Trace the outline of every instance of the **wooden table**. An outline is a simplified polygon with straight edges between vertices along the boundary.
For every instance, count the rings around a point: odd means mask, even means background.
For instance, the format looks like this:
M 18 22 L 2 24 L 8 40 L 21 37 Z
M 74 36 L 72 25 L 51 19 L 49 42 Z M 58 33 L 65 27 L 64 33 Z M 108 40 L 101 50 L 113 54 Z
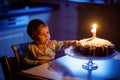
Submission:
M 92 61 L 98 65 L 98 69 L 94 70 L 86 70 L 82 68 L 82 64 L 89 62 L 87 61 L 89 60 L 74 58 L 70 56 L 66 55 L 64 56 L 52 61 L 52 62 L 41 65 L 25 70 L 24 70 L 18 74 L 23 77 L 25 78 L 23 79 L 27 79 L 31 80 L 29 79 L 33 80 L 31 79 L 38 80 L 44 79 L 46 80 L 50 79 L 55 80 L 81 80 L 82 79 L 87 80 L 85 79 L 90 80 L 98 80 L 115 79 L 120 79 L 120 60 L 111 58 L 113 59 L 98 60 L 94 60 Z

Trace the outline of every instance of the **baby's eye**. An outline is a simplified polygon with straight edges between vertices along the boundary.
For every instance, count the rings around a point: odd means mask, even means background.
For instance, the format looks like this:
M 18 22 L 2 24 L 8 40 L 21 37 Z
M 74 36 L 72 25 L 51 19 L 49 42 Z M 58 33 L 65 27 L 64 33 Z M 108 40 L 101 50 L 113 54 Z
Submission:
M 46 33 L 49 34 L 49 32 Z
M 39 34 L 43 36 L 46 34 Z

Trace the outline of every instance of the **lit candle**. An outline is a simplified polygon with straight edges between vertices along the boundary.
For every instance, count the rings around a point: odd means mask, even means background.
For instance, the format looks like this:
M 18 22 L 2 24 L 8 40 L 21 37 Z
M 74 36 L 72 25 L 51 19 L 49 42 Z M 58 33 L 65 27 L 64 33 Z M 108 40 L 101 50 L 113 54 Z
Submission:
M 93 24 L 92 27 L 91 31 L 93 34 L 93 38 L 97 37 L 96 36 L 96 29 L 97 25 L 95 24 Z

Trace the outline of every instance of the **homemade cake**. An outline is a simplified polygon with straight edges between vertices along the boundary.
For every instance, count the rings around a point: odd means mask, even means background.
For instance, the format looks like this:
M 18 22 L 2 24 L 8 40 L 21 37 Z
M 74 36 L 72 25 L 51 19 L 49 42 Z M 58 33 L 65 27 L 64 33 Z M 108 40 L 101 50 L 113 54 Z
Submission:
M 109 41 L 107 40 L 95 37 L 96 38 L 89 38 L 83 39 L 79 41 L 78 42 L 76 47 L 75 48 L 75 52 L 78 54 L 86 56 L 97 56 L 101 57 L 113 54 L 114 52 L 114 48 L 115 48 L 114 44 L 113 44 Z

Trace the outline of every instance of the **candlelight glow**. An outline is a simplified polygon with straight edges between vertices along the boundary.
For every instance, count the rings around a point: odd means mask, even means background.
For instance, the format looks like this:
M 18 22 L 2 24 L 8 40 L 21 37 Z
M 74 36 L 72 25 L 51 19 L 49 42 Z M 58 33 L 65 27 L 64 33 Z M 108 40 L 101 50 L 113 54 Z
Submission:
M 96 30 L 97 24 L 93 24 L 92 27 L 91 32 L 93 33 L 93 37 L 96 37 Z
M 97 26 L 98 25 L 94 24 L 93 23 L 91 32 L 96 32 L 96 28 Z

